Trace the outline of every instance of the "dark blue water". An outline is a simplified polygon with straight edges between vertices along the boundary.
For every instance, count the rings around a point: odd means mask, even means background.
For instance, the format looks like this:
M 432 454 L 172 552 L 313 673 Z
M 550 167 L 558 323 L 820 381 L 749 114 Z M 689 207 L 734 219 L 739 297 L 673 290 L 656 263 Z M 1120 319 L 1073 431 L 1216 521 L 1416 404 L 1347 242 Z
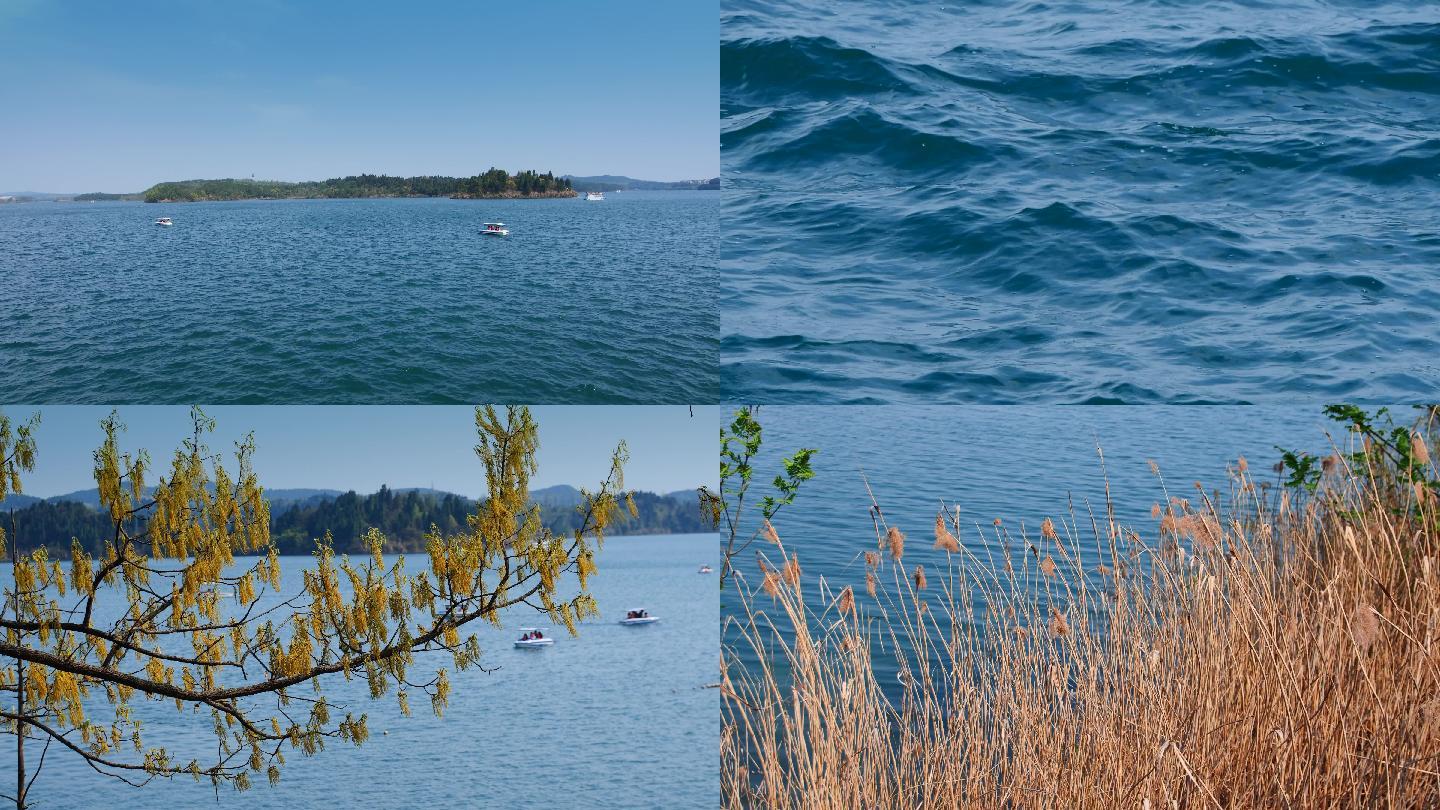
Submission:
M 1274 401 L 1302 397 L 1412 400 L 1440 385 L 1440 67 L 1440 7 L 1433 3 L 1302 0 L 1213 3 L 1143 0 L 1107 3 L 726 0 L 722 16 L 722 160 L 724 183 L 722 378 L 727 396 L 758 402 L 1216 402 Z
M 6 400 L 57 403 L 438 403 L 442 402 L 653 403 L 714 402 L 717 397 L 717 313 L 714 301 L 718 198 L 695 192 L 624 192 L 597 204 L 574 200 L 479 200 L 419 199 L 264 201 L 189 204 L 41 203 L 0 206 L 0 389 Z M 483 220 L 505 221 L 513 231 L 505 240 L 477 233 Z M 171 229 L 152 225 L 159 215 L 175 218 Z
M 598 570 L 589 583 L 603 616 L 581 625 L 578 639 L 560 629 L 555 646 L 542 650 L 515 650 L 516 627 L 538 624 L 533 611 L 509 610 L 504 629 L 471 625 L 482 646 L 481 664 L 497 670 L 457 672 L 447 656 L 420 658 L 409 669 L 414 675 L 448 668 L 453 691 L 443 719 L 436 719 L 427 699 L 412 691 L 412 717 L 402 717 L 392 694 L 372 702 L 364 679 L 328 678 L 327 696 L 369 716 L 370 738 L 361 748 L 335 740 L 313 758 L 290 752 L 278 786 L 271 787 L 262 772 L 245 794 L 222 785 L 219 792 L 186 778 L 154 782 L 140 790 L 95 774 L 81 759 L 52 745 L 29 799 L 36 808 L 159 808 L 482 807 L 711 808 L 718 795 L 719 696 L 717 688 L 719 631 L 715 577 L 696 575 L 698 565 L 717 564 L 714 535 L 611 537 L 597 557 Z M 209 713 L 179 714 L 172 703 L 137 701 L 148 745 L 165 745 L 176 759 L 213 756 L 215 742 Z M 662 621 L 646 627 L 622 627 L 614 621 L 634 606 L 644 606 Z M 284 594 L 297 593 L 307 558 L 284 557 Z M 0 759 L 14 762 L 13 735 L 0 738 Z M 114 712 L 103 705 L 91 709 L 91 717 L 105 721 Z M 26 761 L 33 769 L 41 746 L 31 740 Z M 0 567 L 0 576 L 10 580 L 8 563 Z
M 1014 538 L 1013 554 L 1025 554 L 1023 536 L 1038 542 L 1042 520 L 1050 517 L 1058 527 L 1074 526 L 1084 569 L 1103 563 L 1090 523 L 1091 508 L 1104 532 L 1106 476 L 1119 522 L 1156 546 L 1158 520 L 1150 516 L 1151 506 L 1173 496 L 1198 502 L 1195 481 L 1224 496 L 1229 492 L 1228 470 L 1244 455 L 1256 483 L 1278 482 L 1270 467 L 1280 458 L 1275 446 L 1324 454 L 1349 440 L 1344 429 L 1320 415 L 1319 406 L 1154 406 L 1113 408 L 1033 406 L 763 406 L 758 414 L 764 429 L 764 455 L 754 479 L 767 483 L 778 471 L 778 457 L 801 447 L 816 447 L 816 477 L 804 484 L 793 506 L 783 508 L 774 523 L 788 551 L 797 554 L 806 578 L 806 596 L 818 610 L 824 607 L 818 583 L 822 576 L 833 592 L 853 585 L 862 611 L 875 606 L 864 593 L 865 568 L 861 553 L 877 549 L 866 480 L 889 523 L 907 534 L 904 562 L 908 568 L 921 563 L 931 575 L 931 597 L 937 599 L 947 566 L 946 552 L 932 549 L 934 521 L 941 503 L 961 509 L 961 541 L 977 558 L 1002 563 L 1004 550 L 994 537 L 993 521 L 998 517 Z M 877 642 L 875 664 L 883 686 L 895 687 L 894 655 Z M 752 586 L 759 583 L 754 556 L 748 551 L 738 562 Z M 738 603 L 729 589 L 722 601 L 722 613 L 734 613 Z M 1396 422 L 1408 425 L 1419 413 L 1396 408 Z M 736 636 L 729 635 L 731 650 L 744 652 Z

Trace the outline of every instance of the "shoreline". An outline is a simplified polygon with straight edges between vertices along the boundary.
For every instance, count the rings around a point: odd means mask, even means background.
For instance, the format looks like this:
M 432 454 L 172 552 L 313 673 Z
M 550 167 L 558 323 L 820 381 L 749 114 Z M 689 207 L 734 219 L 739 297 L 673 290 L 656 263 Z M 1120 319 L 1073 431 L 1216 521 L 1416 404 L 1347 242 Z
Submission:
M 606 542 L 623 539 L 663 537 L 686 538 L 698 538 L 707 537 L 719 540 L 719 532 L 639 532 L 620 534 L 611 534 L 607 532 L 605 536 Z M 390 548 L 391 543 L 381 550 L 383 555 L 425 555 L 427 551 L 422 538 L 420 544 L 412 548 L 406 543 L 400 543 L 400 548 Z M 313 549 L 305 552 L 280 552 L 277 556 L 283 559 L 305 557 L 313 557 Z M 45 546 L 47 551 L 60 555 L 69 553 L 69 548 Z M 357 554 L 362 552 L 347 549 L 336 548 L 336 555 Z M 235 559 L 254 558 L 262 555 L 252 554 L 234 554 Z M 27 546 L 21 553 L 28 553 L 42 546 Z M 0 559 L 0 565 L 9 564 L 9 559 Z M 562 532 L 555 536 L 569 536 Z M 319 538 L 313 538 L 317 543 Z

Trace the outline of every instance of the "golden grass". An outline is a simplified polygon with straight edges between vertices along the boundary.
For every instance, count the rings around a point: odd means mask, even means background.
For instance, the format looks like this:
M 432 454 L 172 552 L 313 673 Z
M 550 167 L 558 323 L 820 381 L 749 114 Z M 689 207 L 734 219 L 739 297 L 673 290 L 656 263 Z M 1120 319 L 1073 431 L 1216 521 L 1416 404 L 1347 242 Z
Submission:
M 927 576 L 904 562 L 904 534 L 879 522 L 873 552 L 864 554 L 866 590 L 800 579 L 796 543 L 779 548 L 787 574 L 762 601 L 742 581 L 740 610 L 728 621 L 723 684 L 722 805 L 733 808 L 1100 807 L 1437 807 L 1440 795 L 1440 505 L 1388 476 L 1359 476 L 1336 455 L 1319 495 L 1302 499 L 1257 485 L 1240 463 L 1224 498 L 1199 491 L 1194 502 L 1167 497 L 1151 541 L 1115 523 L 1112 512 L 1046 521 L 1037 540 L 1011 536 L 997 519 L 982 558 L 963 543 Z M 1081 568 L 1081 536 L 1092 539 L 1102 566 Z M 961 531 L 947 526 L 943 508 L 935 545 L 943 551 Z M 882 692 L 878 664 L 893 696 Z

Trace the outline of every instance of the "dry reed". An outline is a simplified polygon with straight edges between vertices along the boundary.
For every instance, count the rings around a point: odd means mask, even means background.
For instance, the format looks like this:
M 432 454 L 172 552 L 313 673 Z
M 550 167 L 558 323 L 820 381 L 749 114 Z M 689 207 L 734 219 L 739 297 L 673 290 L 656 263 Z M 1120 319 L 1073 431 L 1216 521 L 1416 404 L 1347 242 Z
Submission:
M 1440 507 L 1382 476 L 1360 476 L 1335 455 L 1330 476 L 1317 496 L 1269 492 L 1237 464 L 1225 503 L 1200 491 L 1197 500 L 1169 499 L 1152 542 L 1116 523 L 1113 508 L 1085 518 L 1094 542 L 1091 570 L 1083 568 L 1077 516 L 1041 528 L 1052 553 L 1012 556 L 1000 520 L 985 545 L 957 545 L 924 594 L 925 574 L 902 563 L 903 533 L 879 522 L 876 541 L 894 559 L 865 554 L 866 600 L 849 588 L 808 602 L 799 574 L 774 584 L 773 610 L 765 611 L 744 585 L 740 610 L 727 620 L 722 737 L 722 805 L 729 808 L 1106 807 L 1437 807 L 1440 798 Z M 936 520 L 937 547 L 950 551 L 944 520 Z M 989 555 L 1005 547 L 1003 566 Z

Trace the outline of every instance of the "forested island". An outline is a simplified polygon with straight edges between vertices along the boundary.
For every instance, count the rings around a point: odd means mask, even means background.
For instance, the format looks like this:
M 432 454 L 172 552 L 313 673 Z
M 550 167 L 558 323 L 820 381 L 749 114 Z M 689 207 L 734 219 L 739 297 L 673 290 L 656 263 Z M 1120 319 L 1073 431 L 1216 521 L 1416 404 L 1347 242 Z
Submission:
M 120 201 L 137 201 L 143 199 L 143 194 L 131 193 L 122 194 L 98 192 L 92 192 L 74 196 L 72 201 L 81 202 Z
M 467 517 L 474 514 L 477 502 L 461 495 L 424 490 L 392 490 L 386 487 L 364 496 L 353 491 L 271 501 L 271 534 L 281 554 L 311 554 L 316 540 L 331 532 L 336 553 L 367 554 L 361 538 L 371 528 L 378 528 L 387 538 L 386 551 L 411 553 L 425 550 L 424 534 L 434 526 L 447 535 L 465 531 Z M 41 500 L 13 510 L 16 543 L 21 552 L 45 546 L 52 558 L 69 558 L 72 538 L 78 539 L 87 552 L 98 557 L 104 555 L 103 543 L 114 534 L 109 513 L 100 511 L 94 504 L 76 500 Z M 703 520 L 695 493 L 658 494 L 639 491 L 633 495 L 637 514 L 633 517 L 624 509 L 610 534 L 687 534 L 713 531 Z M 569 533 L 580 525 L 579 491 L 559 486 L 546 493 L 535 493 L 543 524 L 556 533 Z M 9 534 L 11 514 L 5 514 L 5 528 Z
M 458 199 L 513 199 L 575 197 L 570 179 L 554 176 L 553 172 L 523 171 L 513 175 L 502 169 L 492 168 L 482 174 L 463 178 L 440 176 L 401 177 L 365 174 L 318 181 L 291 182 L 243 179 L 193 180 L 158 183 L 142 193 L 146 202 L 181 202 L 265 199 L 367 198 L 386 197 L 450 197 Z

